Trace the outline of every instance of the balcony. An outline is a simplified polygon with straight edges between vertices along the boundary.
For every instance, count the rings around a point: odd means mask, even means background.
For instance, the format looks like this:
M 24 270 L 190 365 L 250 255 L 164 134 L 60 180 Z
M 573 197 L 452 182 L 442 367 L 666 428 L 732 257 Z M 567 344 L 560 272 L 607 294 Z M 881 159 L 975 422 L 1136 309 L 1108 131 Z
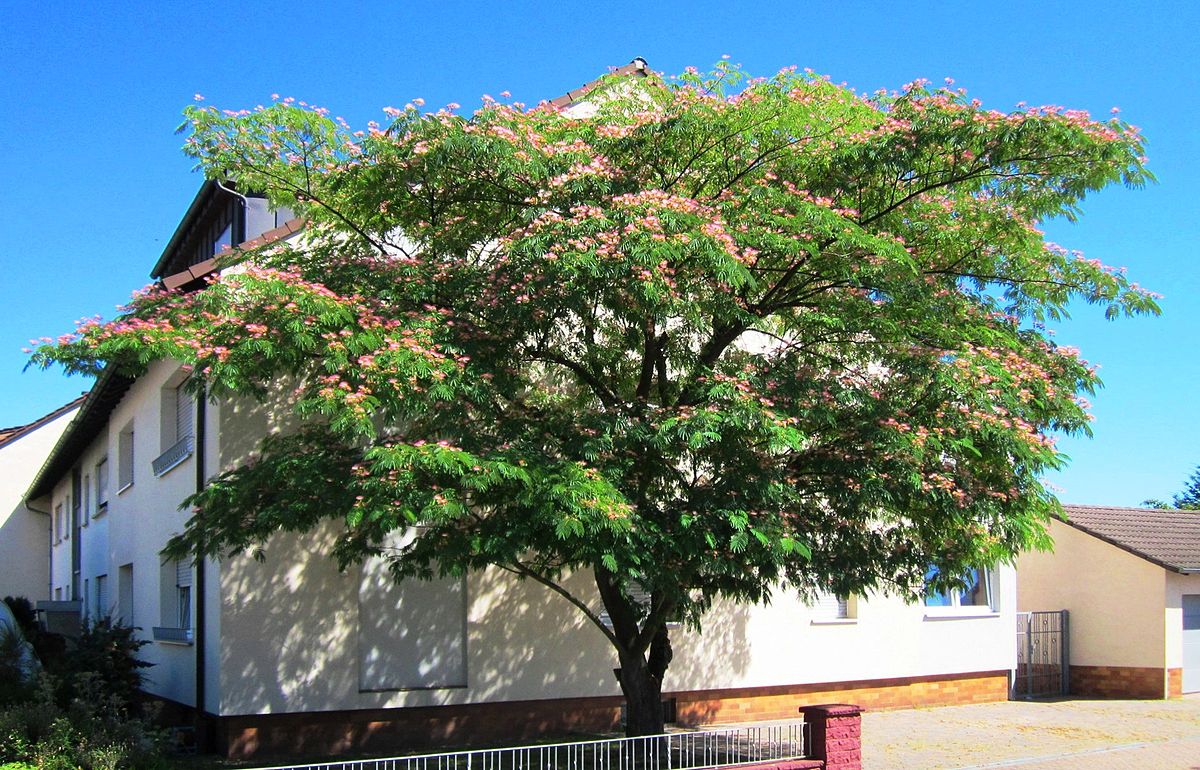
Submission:
M 164 452 L 152 462 L 152 466 L 155 477 L 161 477 L 191 456 L 193 452 L 193 441 L 191 436 L 186 436 Z
M 152 633 L 154 641 L 185 645 L 189 645 L 193 644 L 193 633 L 191 628 L 152 627 Z

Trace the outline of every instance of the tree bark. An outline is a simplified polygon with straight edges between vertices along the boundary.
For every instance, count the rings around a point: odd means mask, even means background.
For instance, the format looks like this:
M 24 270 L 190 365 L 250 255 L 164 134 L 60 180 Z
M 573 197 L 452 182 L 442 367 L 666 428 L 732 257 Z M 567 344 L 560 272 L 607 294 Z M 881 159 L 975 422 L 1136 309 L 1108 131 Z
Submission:
M 672 657 L 668 632 L 664 623 L 656 631 L 649 644 L 645 643 L 638 621 L 638 610 L 621 590 L 615 575 L 598 567 L 595 571 L 596 583 L 611 621 L 620 667 L 617 674 L 626 702 L 626 735 L 630 737 L 661 734 L 664 730 L 664 718 L 661 693 L 663 677 Z
M 642 654 L 637 654 L 634 660 L 621 655 L 621 666 L 619 675 L 621 687 L 626 699 L 626 736 L 630 737 L 660 734 L 664 732 L 664 716 L 662 708 L 661 680 L 653 675 Z

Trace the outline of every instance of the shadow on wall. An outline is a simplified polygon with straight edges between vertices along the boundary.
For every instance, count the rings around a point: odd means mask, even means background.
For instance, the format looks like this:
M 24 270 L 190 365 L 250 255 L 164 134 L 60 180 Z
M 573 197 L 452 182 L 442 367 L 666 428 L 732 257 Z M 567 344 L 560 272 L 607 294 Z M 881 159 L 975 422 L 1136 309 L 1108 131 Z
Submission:
M 273 537 L 262 563 L 242 555 L 221 563 L 221 735 L 232 756 L 319 754 L 410 749 L 431 746 L 510 743 L 546 736 L 617 729 L 623 700 L 614 673 L 616 654 L 605 637 L 571 604 L 542 586 L 494 568 L 467 576 L 466 581 L 415 582 L 385 588 L 371 579 L 371 564 L 340 573 L 329 555 L 340 525 L 330 522 L 312 533 Z M 710 613 L 704 634 L 672 630 L 679 639 L 671 671 L 686 672 L 678 681 L 711 683 L 710 688 L 730 687 L 746 669 L 748 608 L 730 605 Z M 270 405 L 244 404 L 221 407 L 221 464 L 241 461 L 257 449 L 259 435 L 288 428 L 287 405 L 280 402 Z M 590 572 L 569 577 L 568 588 L 600 609 Z M 703 706 L 688 712 L 690 721 L 706 721 Z
M 448 632 L 448 605 L 419 604 L 415 612 L 402 608 L 405 591 L 421 593 L 429 583 L 394 586 L 406 625 L 364 613 L 357 570 L 341 574 L 324 554 L 334 535 L 332 527 L 306 537 L 283 536 L 270 543 L 265 564 L 242 558 L 225 562 L 222 661 L 222 701 L 225 714 L 268 714 L 273 716 L 230 719 L 225 738 L 234 755 L 381 751 L 452 745 L 502 744 L 553 736 L 617 730 L 622 699 L 613 671 L 617 659 L 607 640 L 572 605 L 543 587 L 494 569 L 470 576 L 466 586 L 465 686 L 439 686 L 458 670 L 464 646 Z M 672 665 L 690 680 L 725 686 L 744 671 L 748 648 L 745 633 L 748 608 L 735 606 L 710 619 L 709 629 L 683 646 Z M 434 678 L 428 688 L 389 688 L 369 677 Z M 689 722 L 707 722 L 716 707 L 698 702 L 687 709 Z M 569 581 L 581 594 L 590 581 L 582 573 Z M 387 639 L 377 635 L 382 629 L 390 632 L 396 657 L 388 659 Z M 425 634 L 440 638 L 430 645 Z

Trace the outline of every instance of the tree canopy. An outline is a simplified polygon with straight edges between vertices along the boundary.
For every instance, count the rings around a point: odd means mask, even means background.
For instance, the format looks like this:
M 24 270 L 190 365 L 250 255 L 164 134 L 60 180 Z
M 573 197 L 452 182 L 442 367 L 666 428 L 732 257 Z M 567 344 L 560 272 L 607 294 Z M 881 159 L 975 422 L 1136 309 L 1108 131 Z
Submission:
M 869 97 L 792 68 L 754 81 L 724 62 L 711 73 L 612 81 L 575 110 L 485 100 L 473 114 L 388 107 L 389 124 L 355 131 L 327 111 L 286 100 L 243 112 L 197 105 L 186 110 L 187 151 L 207 175 L 301 212 L 309 224 L 300 241 L 233 255 L 244 264 L 191 293 L 148 288 L 114 322 L 87 321 L 72 335 L 35 351 L 34 362 L 94 373 L 107 364 L 134 375 L 157 358 L 185 361 L 212 398 L 263 394 L 290 382 L 303 429 L 265 441 L 256 462 L 222 473 L 187 503 L 199 511 L 169 548 L 172 554 L 256 551 L 280 531 L 307 531 L 328 518 L 343 524 L 333 555 L 343 566 L 382 553 L 397 579 L 498 566 L 551 587 L 586 613 L 617 650 L 634 733 L 654 729 L 668 617 L 698 625 L 716 597 L 762 602 L 784 587 L 807 595 L 878 590 L 919 598 L 931 563 L 943 582 L 1046 542 L 1046 521 L 1059 506 L 1039 477 L 1064 463 L 1052 435 L 1088 431 L 1085 396 L 1098 385 L 1096 373 L 1073 349 L 1056 344 L 1045 327 L 1080 302 L 1099 305 L 1108 316 L 1158 312 L 1153 296 L 1117 270 L 1044 240 L 1039 221 L 1077 215 L 1084 195 L 1116 182 L 1139 186 L 1148 179 L 1139 132 L 1116 116 L 1102 121 L 1058 106 L 989 111 L 958 89 L 914 83 Z M 591 597 L 570 594 L 561 578 L 578 570 L 592 571 L 609 623 Z M 389 532 L 419 525 L 419 536 L 401 550 L 385 550 Z
M 1185 483 L 1183 490 L 1174 496 L 1170 502 L 1157 499 L 1150 499 L 1143 501 L 1143 505 L 1161 509 L 1176 509 L 1200 511 L 1200 466 L 1198 466 L 1189 477 Z

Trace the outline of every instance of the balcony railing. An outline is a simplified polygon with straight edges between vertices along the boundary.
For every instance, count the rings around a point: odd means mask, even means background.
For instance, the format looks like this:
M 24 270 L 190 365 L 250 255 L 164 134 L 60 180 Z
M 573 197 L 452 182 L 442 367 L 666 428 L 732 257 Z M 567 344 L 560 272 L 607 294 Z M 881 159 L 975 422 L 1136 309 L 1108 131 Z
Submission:
M 191 628 L 152 627 L 152 633 L 155 641 L 168 642 L 180 644 L 193 644 L 193 633 Z
M 151 463 L 155 477 L 162 476 L 191 456 L 193 449 L 192 436 L 186 436 L 164 452 Z

